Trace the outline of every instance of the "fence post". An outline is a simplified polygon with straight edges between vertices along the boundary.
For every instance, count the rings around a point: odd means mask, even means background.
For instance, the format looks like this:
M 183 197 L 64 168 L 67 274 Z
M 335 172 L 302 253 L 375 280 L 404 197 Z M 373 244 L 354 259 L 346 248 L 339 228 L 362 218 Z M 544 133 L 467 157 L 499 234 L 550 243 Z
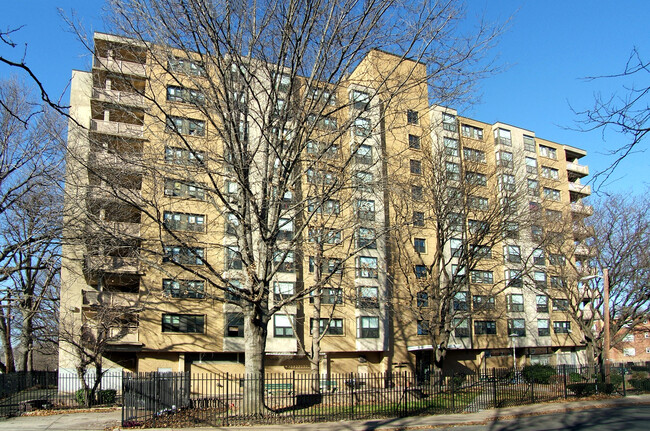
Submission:
M 405 381 L 404 388 L 403 396 L 404 404 L 404 417 L 408 416 L 408 388 L 410 384 L 408 377 L 407 371 L 405 371 L 404 374 L 404 383 Z
M 567 378 L 567 373 L 566 364 L 563 364 L 562 366 L 563 370 L 563 374 L 564 390 L 564 398 L 567 399 L 568 397 Z
M 627 396 L 626 391 L 626 383 L 625 374 L 626 370 L 624 366 L 622 364 L 621 366 L 622 383 L 623 387 L 623 396 L 625 397 Z
M 226 372 L 225 377 L 225 426 L 229 426 L 229 412 L 231 404 L 230 402 L 229 393 L 229 389 L 230 381 L 229 374 L 230 373 Z
M 450 379 L 451 383 L 451 408 L 452 412 L 455 412 L 455 382 L 453 374 Z
M 494 408 L 497 408 L 498 404 L 497 399 L 497 386 L 496 369 L 494 368 L 492 368 L 492 374 L 493 390 Z
M 293 403 L 292 414 L 292 418 L 295 424 L 295 418 L 297 407 L 297 390 L 295 376 L 295 370 L 293 370 L 292 373 L 292 384 L 291 386 L 293 394 Z
M 351 419 L 354 419 L 354 388 L 356 384 L 356 382 L 354 379 L 352 371 L 350 374 L 350 379 L 349 377 L 351 391 L 350 392 L 351 396 L 350 397 L 350 411 Z

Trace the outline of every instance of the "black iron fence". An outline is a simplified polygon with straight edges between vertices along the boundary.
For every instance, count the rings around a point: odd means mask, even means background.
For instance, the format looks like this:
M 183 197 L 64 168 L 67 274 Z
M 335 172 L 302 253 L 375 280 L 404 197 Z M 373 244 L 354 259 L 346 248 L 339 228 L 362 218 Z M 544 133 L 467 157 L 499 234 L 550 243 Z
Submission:
M 0 374 L 0 417 L 14 416 L 31 410 L 53 408 L 69 408 L 81 406 L 84 401 L 83 392 L 79 392 L 82 386 L 81 382 L 75 374 L 55 371 L 35 371 L 31 372 L 19 372 Z M 103 375 L 100 386 L 94 399 L 90 399 L 92 404 L 117 404 L 121 402 L 122 373 Z M 86 379 L 91 386 L 94 377 L 89 375 Z
M 317 377 L 298 373 L 265 375 L 263 380 L 246 375 L 222 374 L 157 373 L 125 375 L 123 381 L 123 425 L 153 427 L 214 426 L 354 420 L 388 417 L 467 412 L 475 412 L 483 409 L 527 404 L 601 393 L 617 393 L 624 395 L 629 385 L 625 383 L 626 369 L 612 367 L 608 379 L 591 369 L 584 367 L 561 366 L 556 368 L 546 367 L 544 372 L 527 367 L 523 370 L 495 369 L 475 374 L 442 375 L 438 373 L 338 374 Z

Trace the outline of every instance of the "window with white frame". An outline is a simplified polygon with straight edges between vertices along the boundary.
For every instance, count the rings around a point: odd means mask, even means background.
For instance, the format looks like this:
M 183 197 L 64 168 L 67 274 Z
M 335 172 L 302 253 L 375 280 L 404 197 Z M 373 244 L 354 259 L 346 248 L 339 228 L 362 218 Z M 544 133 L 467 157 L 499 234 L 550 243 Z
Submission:
M 443 129 L 447 131 L 455 132 L 457 130 L 456 117 L 455 115 L 450 114 L 446 113 L 442 113 L 442 117 Z
M 529 157 L 525 157 L 525 161 L 526 171 L 528 174 L 532 174 L 536 175 L 537 173 L 537 159 L 535 158 Z
M 539 147 L 539 152 L 540 156 L 553 159 L 557 159 L 557 151 L 555 148 L 546 146 L 540 144 Z
M 276 301 L 288 298 L 294 294 L 295 290 L 295 282 L 277 281 L 274 284 L 274 298 Z
M 636 352 L 635 348 L 628 347 L 623 349 L 623 355 L 629 357 L 631 357 L 636 356 Z
M 507 307 L 508 311 L 513 312 L 524 312 L 524 298 L 522 294 L 509 294 L 507 297 Z
M 293 316 L 282 314 L 276 314 L 273 316 L 274 326 L 274 336 L 278 338 L 289 338 L 294 336 L 294 332 L 292 326 Z
M 372 316 L 359 316 L 357 322 L 357 338 L 379 338 L 379 318 Z
M 378 260 L 376 257 L 362 256 L 358 256 L 356 259 L 356 272 L 357 277 L 364 278 L 378 278 Z
M 511 134 L 510 130 L 508 130 L 499 128 L 494 131 L 495 142 L 498 145 L 512 146 Z
M 455 157 L 459 156 L 459 145 L 458 140 L 452 138 L 446 137 L 443 138 L 443 139 L 445 150 L 445 155 Z

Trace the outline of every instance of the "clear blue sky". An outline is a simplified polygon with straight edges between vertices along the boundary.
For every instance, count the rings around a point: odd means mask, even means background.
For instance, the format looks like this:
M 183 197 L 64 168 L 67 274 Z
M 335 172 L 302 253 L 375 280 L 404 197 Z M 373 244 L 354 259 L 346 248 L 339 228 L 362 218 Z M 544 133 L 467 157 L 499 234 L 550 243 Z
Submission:
M 632 48 L 636 46 L 646 58 L 650 58 L 650 2 L 643 0 L 623 0 L 616 2 L 609 0 L 519 0 L 468 0 L 470 20 L 485 10 L 489 19 L 503 21 L 511 17 L 508 29 L 495 49 L 501 63 L 508 66 L 507 70 L 482 82 L 477 97 L 480 102 L 460 113 L 487 122 L 500 121 L 534 131 L 539 137 L 585 149 L 590 153 L 581 162 L 589 165 L 592 172 L 604 169 L 612 159 L 603 154 L 609 149 L 623 144 L 626 138 L 611 131 L 604 136 L 599 132 L 586 133 L 575 131 L 577 118 L 569 106 L 581 111 L 592 106 L 594 93 L 600 90 L 605 96 L 620 90 L 617 82 L 605 80 L 586 82 L 583 77 L 621 72 Z M 0 18 L 0 27 L 4 30 L 23 24 L 24 28 L 14 38 L 14 42 L 27 43 L 26 60 L 54 96 L 60 96 L 66 91 L 72 69 L 89 69 L 91 62 L 89 54 L 70 32 L 58 14 L 57 7 L 69 13 L 73 9 L 88 31 L 105 30 L 101 19 L 103 2 L 95 0 L 5 0 Z M 650 159 L 646 153 L 639 153 L 627 159 L 612 176 L 613 180 L 602 190 L 642 193 L 650 183 Z M 10 71 L 0 67 L 0 74 L 5 77 Z M 7 53 L 6 48 L 0 47 L 0 52 Z M 62 99 L 67 104 L 67 93 Z

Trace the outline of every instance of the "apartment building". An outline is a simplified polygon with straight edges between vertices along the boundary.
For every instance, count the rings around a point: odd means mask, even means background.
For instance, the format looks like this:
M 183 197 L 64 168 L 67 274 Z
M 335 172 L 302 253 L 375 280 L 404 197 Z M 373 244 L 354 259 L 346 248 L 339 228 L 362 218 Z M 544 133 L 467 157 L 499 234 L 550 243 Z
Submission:
M 105 366 L 133 371 L 243 372 L 244 345 L 243 291 L 239 290 L 257 269 L 246 265 L 241 224 L 251 221 L 234 214 L 241 206 L 242 186 L 251 197 L 265 194 L 260 166 L 283 165 L 282 153 L 263 165 L 258 156 L 250 160 L 253 181 L 248 185 L 231 165 L 226 135 L 238 142 L 253 143 L 268 140 L 261 122 L 284 120 L 273 132 L 280 139 L 305 141 L 290 186 L 283 189 L 275 233 L 278 245 L 273 254 L 273 279 L 269 285 L 269 308 L 279 305 L 267 323 L 266 368 L 269 372 L 309 371 L 314 328 L 322 335 L 317 353 L 322 372 L 375 372 L 428 368 L 435 350 L 426 313 L 435 314 L 435 294 L 413 288 L 429 280 L 436 262 L 456 279 L 446 318 L 450 331 L 446 367 L 465 369 L 512 364 L 513 349 L 520 362 L 581 363 L 581 336 L 567 309 L 566 285 L 572 282 L 565 259 L 577 262 L 589 258 L 589 250 L 579 244 L 590 232 L 581 221 L 593 211 L 581 201 L 591 193 L 580 181 L 589 171 L 577 162 L 587 152 L 536 137 L 534 132 L 502 123 L 489 124 L 460 116 L 455 110 L 428 104 L 426 65 L 372 49 L 350 74 L 336 83 L 311 81 L 277 72 L 250 84 L 254 60 L 249 60 L 250 71 L 238 66 L 228 71 L 228 80 L 246 82 L 246 92 L 231 91 L 218 97 L 232 98 L 244 121 L 228 125 L 206 106 L 211 102 L 200 84 L 213 72 L 198 57 L 167 50 L 163 61 L 153 57 L 151 46 L 97 32 L 92 72 L 73 71 L 66 198 L 66 239 L 63 248 L 60 369 L 74 371 L 79 346 L 102 335 Z M 472 229 L 492 232 L 490 243 L 472 242 Z M 437 209 L 444 196 L 462 196 L 446 209 Z M 310 112 L 286 112 L 295 98 Z M 251 250 L 258 253 L 265 238 L 252 238 Z M 294 301 L 285 302 L 302 291 L 311 292 Z M 300 130 L 309 130 L 303 138 L 294 138 Z M 461 249 L 473 256 L 470 266 Z M 406 78 L 394 85 L 393 76 Z M 434 181 L 442 171 L 444 181 Z

